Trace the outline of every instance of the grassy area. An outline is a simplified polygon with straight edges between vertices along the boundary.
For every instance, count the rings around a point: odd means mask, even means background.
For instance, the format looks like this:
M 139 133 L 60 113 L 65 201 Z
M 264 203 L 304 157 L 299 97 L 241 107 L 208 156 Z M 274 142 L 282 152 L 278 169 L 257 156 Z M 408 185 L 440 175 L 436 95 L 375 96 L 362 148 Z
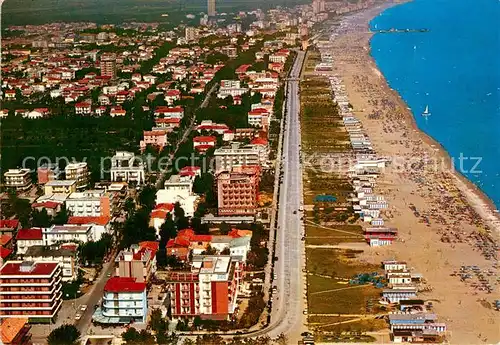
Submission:
M 308 51 L 301 87 L 301 101 L 302 149 L 307 163 L 304 174 L 304 204 L 315 206 L 306 213 L 306 219 L 318 225 L 308 223 L 306 227 L 306 245 L 334 245 L 342 243 L 363 241 L 363 229 L 356 222 L 348 197 L 353 190 L 344 172 L 346 167 L 337 162 L 341 156 L 350 154 L 350 144 L 337 107 L 332 98 L 329 80 L 326 77 L 315 75 L 314 69 L 320 58 L 318 51 Z M 356 274 L 380 271 L 380 267 L 359 261 L 356 257 L 363 251 L 325 248 L 306 248 L 307 265 L 309 326 L 314 329 L 317 337 L 330 341 L 357 342 L 373 342 L 375 338 L 361 333 L 386 327 L 385 321 L 362 316 L 381 312 L 377 303 L 380 296 L 380 290 L 371 285 L 350 285 L 349 280 Z M 319 203 L 314 200 L 316 195 L 333 195 L 337 201 Z
M 360 251 L 337 249 L 329 249 L 319 248 L 315 249 L 307 248 L 306 252 L 308 272 L 316 274 L 327 274 L 335 277 L 348 279 L 359 273 L 366 273 L 378 271 L 382 271 L 379 266 L 360 262 L 356 259 L 356 255 L 360 253 Z
M 306 225 L 306 245 L 336 245 L 341 243 L 350 242 L 357 242 L 364 241 L 362 228 L 358 225 L 339 224 L 331 226 L 332 229 L 327 229 L 313 225 Z

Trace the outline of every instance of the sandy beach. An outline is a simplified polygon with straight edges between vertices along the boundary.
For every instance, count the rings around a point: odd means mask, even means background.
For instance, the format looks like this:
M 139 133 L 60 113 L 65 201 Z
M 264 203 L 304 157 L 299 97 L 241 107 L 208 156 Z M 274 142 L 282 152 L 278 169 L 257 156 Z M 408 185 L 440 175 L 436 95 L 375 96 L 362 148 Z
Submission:
M 475 186 L 451 168 L 451 159 L 439 144 L 418 130 L 411 112 L 397 93 L 389 87 L 370 55 L 369 41 L 372 36 L 368 29 L 369 20 L 392 4 L 375 7 L 345 18 L 331 49 L 335 68 L 334 73 L 342 77 L 355 116 L 359 118 L 378 155 L 389 158 L 392 162 L 378 181 L 375 192 L 384 195 L 391 205 L 384 217 L 388 225 L 399 228 L 399 240 L 390 247 L 369 248 L 365 251 L 363 259 L 376 264 L 386 259 L 406 260 L 414 270 L 423 274 L 429 291 L 418 294 L 423 299 L 433 301 L 435 311 L 441 321 L 446 322 L 449 330 L 449 341 L 453 344 L 497 344 L 500 340 L 500 314 L 490 306 L 493 301 L 500 298 L 497 282 L 498 270 L 498 242 L 500 231 L 500 218 L 492 202 Z

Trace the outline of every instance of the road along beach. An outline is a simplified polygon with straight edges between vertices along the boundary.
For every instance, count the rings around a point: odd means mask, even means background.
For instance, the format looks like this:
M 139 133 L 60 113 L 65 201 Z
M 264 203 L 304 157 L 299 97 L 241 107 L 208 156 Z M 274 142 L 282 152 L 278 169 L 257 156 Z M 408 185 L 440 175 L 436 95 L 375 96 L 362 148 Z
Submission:
M 435 311 L 448 326 L 451 344 L 497 343 L 500 339 L 500 330 L 497 312 L 491 307 L 491 303 L 499 297 L 496 276 L 497 271 L 498 239 L 500 232 L 500 220 L 493 204 L 481 191 L 451 167 L 451 160 L 440 144 L 418 130 L 411 112 L 397 93 L 390 88 L 370 55 L 370 40 L 372 36 L 367 27 L 371 19 L 393 3 L 374 7 L 344 18 L 331 45 L 334 73 L 342 79 L 355 115 L 361 120 L 377 154 L 389 158 L 392 162 L 379 179 L 377 185 L 378 193 L 385 196 L 391 206 L 388 224 L 399 229 L 399 241 L 388 247 L 368 248 L 363 255 L 364 260 L 377 264 L 386 259 L 395 259 L 407 261 L 409 267 L 413 267 L 424 275 L 431 290 L 422 294 L 423 299 L 434 301 Z M 485 274 L 477 279 L 473 277 L 462 278 L 458 273 L 463 267 L 474 265 Z M 486 286 L 492 286 L 492 292 L 487 291 Z

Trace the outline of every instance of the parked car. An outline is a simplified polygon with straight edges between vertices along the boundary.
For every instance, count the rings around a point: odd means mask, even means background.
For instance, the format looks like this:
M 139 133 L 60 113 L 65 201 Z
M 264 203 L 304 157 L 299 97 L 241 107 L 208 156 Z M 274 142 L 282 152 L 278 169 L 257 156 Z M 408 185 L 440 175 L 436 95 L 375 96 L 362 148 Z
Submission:
M 81 311 L 83 312 L 87 310 L 87 305 L 81 305 L 80 308 Z
M 78 314 L 78 312 L 75 316 L 75 320 L 77 320 L 77 321 L 81 319 L 81 314 Z

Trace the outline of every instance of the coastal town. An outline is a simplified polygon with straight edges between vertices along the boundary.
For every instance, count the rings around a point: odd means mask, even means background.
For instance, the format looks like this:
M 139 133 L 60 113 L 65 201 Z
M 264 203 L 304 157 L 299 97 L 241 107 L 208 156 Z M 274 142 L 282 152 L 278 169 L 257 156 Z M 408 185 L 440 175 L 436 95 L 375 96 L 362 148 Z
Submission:
M 498 243 L 500 220 L 494 205 L 477 187 L 450 168 L 450 158 L 437 142 L 419 131 L 405 102 L 390 88 L 370 55 L 370 20 L 400 2 L 311 0 L 298 5 L 222 12 L 215 0 L 207 0 L 202 13 L 188 13 L 175 26 L 159 22 L 124 22 L 120 24 L 66 21 L 34 25 L 9 25 L 2 33 L 0 239 L 0 324 L 2 343 L 11 345 L 138 344 L 238 344 L 415 343 L 487 344 L 499 342 Z M 406 34 L 406 30 L 397 27 L 379 34 Z

